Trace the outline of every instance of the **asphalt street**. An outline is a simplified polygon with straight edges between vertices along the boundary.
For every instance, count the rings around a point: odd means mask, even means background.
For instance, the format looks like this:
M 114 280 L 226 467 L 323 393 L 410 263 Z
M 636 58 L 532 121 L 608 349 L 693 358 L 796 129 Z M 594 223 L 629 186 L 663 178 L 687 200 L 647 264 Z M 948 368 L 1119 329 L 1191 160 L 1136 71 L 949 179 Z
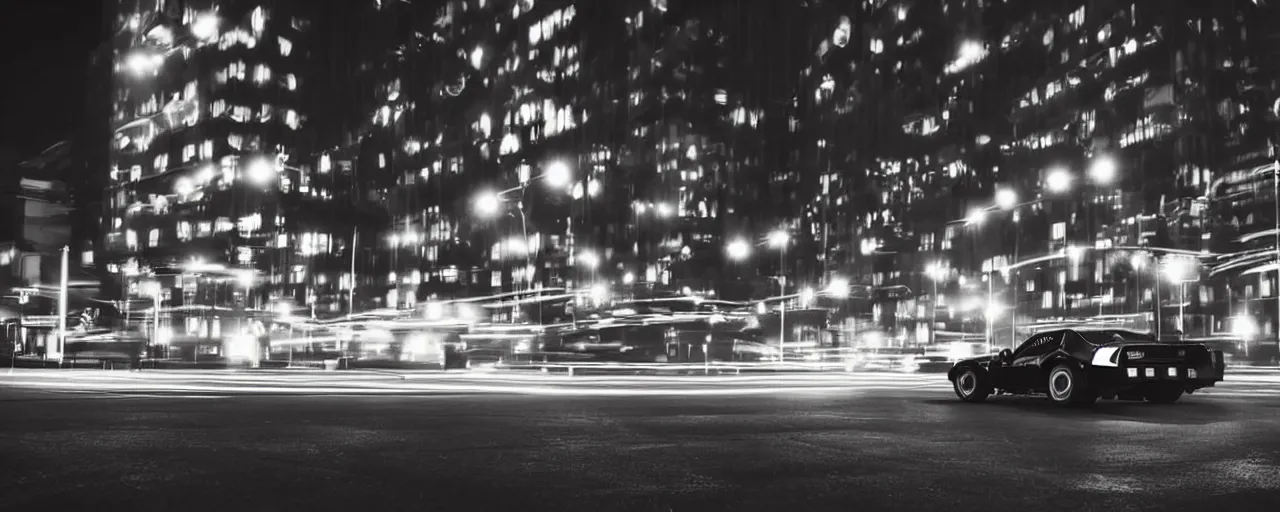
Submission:
M 1105 401 L 1090 409 L 1061 409 L 1040 398 L 1002 398 L 983 404 L 960 404 L 939 375 L 792 375 L 717 377 L 571 377 L 488 374 L 285 374 L 265 372 L 36 372 L 0 375 L 0 510 L 692 510 L 1074 510 L 1274 510 L 1280 499 L 1280 376 L 1272 372 L 1241 372 L 1217 388 L 1170 406 Z

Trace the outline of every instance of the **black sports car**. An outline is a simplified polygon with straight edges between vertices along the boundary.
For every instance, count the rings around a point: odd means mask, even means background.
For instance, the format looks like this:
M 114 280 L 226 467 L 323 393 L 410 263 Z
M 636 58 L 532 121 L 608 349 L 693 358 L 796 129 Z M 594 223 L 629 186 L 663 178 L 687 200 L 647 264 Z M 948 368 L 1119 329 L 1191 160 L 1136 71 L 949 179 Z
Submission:
M 1013 351 L 1006 349 L 995 355 L 960 361 L 947 373 L 956 393 L 965 402 L 980 402 L 993 394 L 1028 395 L 1046 395 L 1054 402 L 1064 404 L 1091 404 L 1099 398 L 1149 401 L 1153 403 L 1173 403 L 1185 393 L 1212 386 L 1223 380 L 1225 364 L 1222 352 L 1209 349 L 1201 344 L 1160 342 L 1148 334 L 1122 330 L 1083 330 L 1066 329 L 1037 333 Z

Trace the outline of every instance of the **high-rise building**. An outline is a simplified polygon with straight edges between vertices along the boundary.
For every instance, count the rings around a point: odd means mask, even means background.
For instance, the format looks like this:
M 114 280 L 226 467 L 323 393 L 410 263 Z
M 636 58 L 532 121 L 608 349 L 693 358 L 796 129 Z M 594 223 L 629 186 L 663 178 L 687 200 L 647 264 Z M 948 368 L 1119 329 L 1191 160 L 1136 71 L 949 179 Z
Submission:
M 271 296 L 303 297 L 309 293 L 299 257 L 330 252 L 333 241 L 325 225 L 311 227 L 318 204 L 333 196 L 324 168 L 312 161 L 317 139 L 307 130 L 313 116 L 308 88 L 315 71 L 312 25 L 317 2 L 274 0 L 210 0 L 204 1 L 118 0 L 107 3 L 111 21 L 111 147 L 109 168 L 93 170 L 107 175 L 103 217 L 102 262 L 121 276 L 130 296 L 141 295 L 173 306 L 234 300 L 241 305 L 262 305 Z
M 831 154 L 813 153 L 814 165 L 840 171 L 814 175 L 830 241 L 823 252 L 839 260 L 840 268 L 865 284 L 900 291 L 882 298 L 869 313 L 901 339 L 925 340 L 931 323 L 945 330 L 991 330 L 1006 344 L 1011 329 L 1039 318 L 1115 314 L 1158 317 L 1166 328 L 1208 333 L 1221 328 L 1225 313 L 1208 306 L 1222 291 L 1194 270 L 1208 268 L 1191 262 L 1218 244 L 1207 204 L 1213 181 L 1247 164 L 1241 157 L 1265 149 L 1275 119 L 1265 113 L 1276 92 L 1274 81 L 1258 80 L 1270 10 L 1261 2 L 1063 2 L 1048 8 L 1023 2 L 977 1 L 916 2 L 900 1 L 814 3 L 812 16 L 826 22 L 811 65 L 804 72 L 800 130 Z M 1188 271 L 1174 280 L 1172 268 Z
M 784 61 L 760 49 L 768 45 L 748 36 L 771 16 L 747 3 L 730 8 L 703 2 L 524 0 L 444 0 L 365 4 L 346 19 L 352 53 L 345 97 L 352 98 L 344 140 L 332 157 L 349 163 L 363 197 L 385 206 L 391 225 L 364 238 L 374 244 L 356 262 L 364 299 L 401 307 L 431 297 L 552 286 L 582 287 L 591 282 L 714 290 L 724 258 L 724 245 L 731 236 L 753 236 L 747 223 L 770 216 L 751 192 L 764 190 L 769 145 L 765 111 L 779 112 L 790 94 L 786 80 L 764 74 L 751 57 Z

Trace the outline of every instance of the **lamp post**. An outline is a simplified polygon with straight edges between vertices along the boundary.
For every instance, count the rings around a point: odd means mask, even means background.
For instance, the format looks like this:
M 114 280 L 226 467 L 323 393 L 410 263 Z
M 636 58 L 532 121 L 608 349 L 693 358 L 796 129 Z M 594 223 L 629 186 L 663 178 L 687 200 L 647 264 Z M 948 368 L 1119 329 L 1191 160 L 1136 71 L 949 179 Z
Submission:
M 932 291 L 930 307 L 931 311 L 930 315 L 931 319 L 929 330 L 930 338 L 930 344 L 936 344 L 937 340 L 937 309 L 939 297 L 938 294 L 938 282 L 945 278 L 946 272 L 944 265 L 940 263 L 933 263 L 928 267 L 926 272 L 932 283 Z
M 986 339 L 988 347 L 989 354 L 993 345 L 993 338 L 994 334 L 993 325 L 993 314 L 995 309 L 993 283 L 994 281 L 994 272 L 987 272 L 988 291 L 986 308 L 984 312 L 985 321 Z
M 780 230 L 775 230 L 769 234 L 768 243 L 772 246 L 780 249 L 780 261 L 779 272 L 780 294 L 783 298 L 780 303 L 779 310 L 780 314 L 779 349 L 780 362 L 785 360 L 784 353 L 786 328 L 785 323 L 785 314 L 787 306 L 785 297 L 786 293 L 786 256 L 787 250 L 790 240 L 790 235 L 786 231 Z
M 525 283 L 530 286 L 533 276 L 529 275 L 529 269 L 533 267 L 533 249 L 528 247 L 528 232 L 527 217 L 524 207 L 524 200 L 526 192 L 533 181 L 540 180 L 544 181 L 553 188 L 562 189 L 570 186 L 572 175 L 568 164 L 562 161 L 555 161 L 548 164 L 544 172 L 529 179 L 514 187 L 499 191 L 482 191 L 475 197 L 473 206 L 477 214 L 487 218 L 492 218 L 501 213 L 501 205 L 508 200 L 508 196 L 517 193 L 516 206 L 520 218 L 523 238 L 526 247 L 525 262 Z
M 1164 264 L 1163 271 L 1170 282 L 1179 286 L 1179 300 L 1178 329 L 1184 337 L 1186 333 L 1185 324 L 1185 305 L 1187 301 L 1186 292 L 1186 284 L 1195 270 L 1193 264 L 1188 257 L 1167 258 Z
M 57 360 L 60 366 L 63 361 L 66 341 L 68 303 L 68 271 L 69 247 L 65 246 L 61 248 L 60 277 L 58 309 L 58 332 L 55 341 L 55 349 L 49 358 Z

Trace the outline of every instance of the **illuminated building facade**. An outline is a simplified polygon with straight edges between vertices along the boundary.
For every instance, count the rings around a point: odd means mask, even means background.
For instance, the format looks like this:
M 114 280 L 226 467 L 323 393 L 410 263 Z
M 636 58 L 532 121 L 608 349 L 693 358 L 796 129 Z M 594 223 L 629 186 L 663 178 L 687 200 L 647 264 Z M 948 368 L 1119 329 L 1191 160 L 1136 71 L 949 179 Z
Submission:
M 308 87 L 313 2 L 232 0 L 216 1 L 117 0 L 108 2 L 107 15 L 111 21 L 111 151 L 103 209 L 101 262 L 124 282 L 129 296 L 158 299 L 167 306 L 234 302 L 242 306 L 263 306 L 273 295 L 303 300 L 310 295 L 304 258 L 335 251 L 331 236 L 310 234 L 318 205 L 334 194 L 324 168 L 317 168 L 311 135 Z
M 759 191 L 768 147 L 762 119 L 771 91 L 743 78 L 750 67 L 747 32 L 729 30 L 736 13 L 699 2 L 526 0 L 444 0 L 431 2 L 376 2 L 350 14 L 349 41 L 355 52 L 345 97 L 354 98 L 343 138 L 331 157 L 349 163 L 362 196 L 386 207 L 389 225 L 365 238 L 372 245 L 357 260 L 361 296 L 372 303 L 405 307 L 432 297 L 468 295 L 542 287 L 583 287 L 592 282 L 667 288 L 709 288 L 721 276 L 707 273 L 722 267 L 725 237 L 746 230 L 751 219 L 768 217 L 748 191 Z M 790 92 L 774 84 L 783 100 Z
M 809 8 L 824 31 L 802 76 L 796 132 L 820 149 L 801 152 L 797 160 L 830 172 L 808 173 L 817 206 L 805 216 L 828 241 L 819 251 L 839 270 L 866 284 L 907 292 L 885 297 L 868 312 L 901 339 L 925 341 L 935 318 L 943 330 L 992 330 L 998 343 L 1009 343 L 1011 330 L 1045 317 L 1162 313 L 1164 329 L 1203 334 L 1224 328 L 1220 284 L 1198 279 L 1194 262 L 1176 285 L 1167 275 L 1169 266 L 1181 268 L 1176 251 L 1195 255 L 1219 245 L 1219 225 L 1207 215 L 1211 184 L 1241 166 L 1240 156 L 1263 149 L 1273 135 L 1275 82 L 1257 72 L 1269 41 L 1264 23 L 1273 8 L 1249 0 L 1200 3 L 1072 1 L 1046 6 L 1021 2 L 826 1 Z

